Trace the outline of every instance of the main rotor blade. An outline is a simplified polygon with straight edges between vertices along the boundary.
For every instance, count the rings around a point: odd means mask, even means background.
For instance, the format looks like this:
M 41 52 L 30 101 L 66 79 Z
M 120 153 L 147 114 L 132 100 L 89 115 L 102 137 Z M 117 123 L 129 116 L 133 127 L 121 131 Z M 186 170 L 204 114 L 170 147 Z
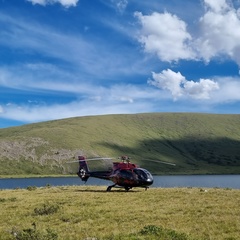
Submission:
M 144 160 L 154 162 L 164 164 L 175 166 L 176 166 L 176 164 L 163 161 L 154 160 L 148 159 L 146 159 Z
M 109 158 L 105 157 L 107 158 L 103 157 L 99 157 L 95 158 L 92 158 L 88 159 L 88 158 L 81 160 L 76 160 L 68 162 L 65 163 L 73 163 L 87 161 L 92 161 L 107 160 L 112 160 L 112 158 Z
M 89 159 L 88 158 L 86 159 L 85 160 L 85 161 L 89 161 L 90 159 L 90 161 L 101 160 L 112 160 L 112 158 L 104 157 L 98 157 Z M 84 160 L 80 160 L 80 161 L 84 161 Z

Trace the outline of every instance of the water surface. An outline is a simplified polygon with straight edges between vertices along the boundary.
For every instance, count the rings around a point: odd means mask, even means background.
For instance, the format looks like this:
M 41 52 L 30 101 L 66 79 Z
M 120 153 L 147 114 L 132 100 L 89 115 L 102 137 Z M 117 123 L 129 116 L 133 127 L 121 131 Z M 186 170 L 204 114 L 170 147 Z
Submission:
M 240 189 L 240 175 L 179 175 L 175 176 L 154 176 L 154 182 L 152 187 L 164 188 L 183 187 L 223 188 L 227 188 Z M 112 182 L 99 179 L 91 178 L 85 183 L 81 181 L 78 177 L 44 177 L 40 178 L 20 178 L 0 179 L 0 189 L 7 189 L 26 188 L 29 186 L 43 187 L 48 185 L 55 186 L 66 186 L 81 185 L 108 186 L 112 184 Z

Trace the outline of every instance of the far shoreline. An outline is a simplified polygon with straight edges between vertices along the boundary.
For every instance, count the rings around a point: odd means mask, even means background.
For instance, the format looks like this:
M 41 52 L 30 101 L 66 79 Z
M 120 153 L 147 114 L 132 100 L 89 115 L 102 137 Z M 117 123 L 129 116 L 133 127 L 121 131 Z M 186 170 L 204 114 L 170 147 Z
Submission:
M 0 175 L 0 179 L 16 179 L 33 178 L 55 178 L 74 177 L 78 178 L 77 174 L 56 174 L 48 174 L 50 175 L 45 174 L 41 175 L 42 174 L 37 175 L 39 174 L 18 174 L 16 175 Z M 182 174 L 184 173 L 175 174 L 170 173 L 166 174 L 153 174 L 153 176 L 192 176 L 201 176 L 205 175 L 208 176 L 212 176 L 217 175 L 215 176 L 222 175 L 240 175 L 240 173 L 200 173 L 190 173 Z

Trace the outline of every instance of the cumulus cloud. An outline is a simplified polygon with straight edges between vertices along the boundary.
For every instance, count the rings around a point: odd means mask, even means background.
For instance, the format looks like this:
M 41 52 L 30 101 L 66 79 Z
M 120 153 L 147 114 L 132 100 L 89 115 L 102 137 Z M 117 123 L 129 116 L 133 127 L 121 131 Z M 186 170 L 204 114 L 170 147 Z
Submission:
M 201 18 L 199 22 L 200 23 L 201 35 L 196 41 L 196 46 L 202 58 L 206 61 L 210 61 L 212 57 L 217 57 L 222 55 L 226 55 L 234 60 L 240 65 L 240 22 L 239 9 L 235 9 L 230 3 L 225 0 L 213 1 L 215 0 L 205 0 L 206 12 Z
M 148 81 L 148 83 L 156 87 L 161 89 L 170 91 L 175 101 L 176 100 L 183 96 L 188 96 L 195 99 L 209 99 L 212 91 L 219 89 L 219 85 L 215 81 L 208 79 L 201 79 L 197 82 L 191 81 L 193 80 L 188 81 L 180 72 L 175 72 L 169 69 L 166 70 L 164 70 L 160 73 L 156 73 L 154 72 L 153 71 L 152 76 L 153 79 Z
M 153 12 L 149 16 L 136 11 L 135 15 L 139 20 L 141 24 L 141 28 L 138 36 L 138 40 L 142 45 L 146 53 L 156 54 L 160 60 L 169 62 L 181 60 L 203 60 L 207 63 L 215 58 L 227 57 L 233 60 L 240 66 L 240 30 L 240 9 L 236 8 L 231 0 L 221 0 L 217 1 L 213 0 L 203 0 L 205 11 L 203 15 L 195 25 L 199 27 L 195 33 L 190 34 L 187 29 L 187 24 L 175 15 L 166 12 L 162 13 Z M 198 81 L 188 80 L 179 72 L 173 72 L 170 68 L 159 73 L 152 72 L 152 79 L 147 82 L 156 87 L 170 92 L 174 100 L 189 97 L 195 99 L 210 99 L 214 102 L 221 102 L 220 97 L 222 95 L 222 101 L 232 101 L 239 100 L 236 94 L 230 95 L 239 91 L 239 87 L 238 80 L 224 82 L 222 77 L 219 82 L 209 79 L 199 79 Z M 236 86 L 236 91 L 232 86 Z
M 217 81 L 219 85 L 220 91 L 217 91 L 213 93 L 213 102 L 216 103 L 226 103 L 240 101 L 240 96 L 239 92 L 240 88 L 240 78 L 238 77 L 219 77 L 217 80 Z
M 148 83 L 161 89 L 167 90 L 170 91 L 174 98 L 175 99 L 182 96 L 183 92 L 183 88 L 181 88 L 182 83 L 183 83 L 186 81 L 184 76 L 182 76 L 180 72 L 176 73 L 169 69 L 165 70 L 164 69 L 161 73 L 157 73 L 153 72 L 152 74 L 153 80 L 149 80 Z
M 196 32 L 191 34 L 190 33 L 187 28 L 187 24 L 177 16 L 170 13 L 160 13 L 154 12 L 149 15 L 144 15 L 140 12 L 136 12 L 135 15 L 138 19 L 141 25 L 138 37 L 138 41 L 143 45 L 145 52 L 156 54 L 160 60 L 169 62 L 181 60 L 203 60 L 207 62 L 214 58 L 219 57 L 226 56 L 234 60 L 240 65 L 240 9 L 236 8 L 231 0 L 227 1 L 228 0 L 204 0 L 205 13 L 203 15 L 195 24 Z
M 190 40 L 191 42 L 192 37 L 187 31 L 187 26 L 185 22 L 180 19 L 175 15 L 166 12 L 164 13 L 159 13 L 155 12 L 150 15 L 144 15 L 140 12 L 136 12 L 135 15 L 139 20 L 142 27 L 140 33 L 138 37 L 138 41 L 143 45 L 145 51 L 149 53 L 157 54 L 160 60 L 169 62 L 173 61 L 177 61 L 181 59 L 195 59 L 195 54 L 191 47 Z
M 28 1 L 35 5 L 35 4 L 39 4 L 45 6 L 45 5 L 58 3 L 62 5 L 67 8 L 73 6 L 73 7 L 76 6 L 79 0 L 26 0 Z
M 204 0 L 206 7 L 209 7 L 212 11 L 216 12 L 220 12 L 224 11 L 223 12 L 227 9 L 229 9 L 229 5 L 227 4 L 226 0 L 217 0 L 219 1 L 212 0 Z

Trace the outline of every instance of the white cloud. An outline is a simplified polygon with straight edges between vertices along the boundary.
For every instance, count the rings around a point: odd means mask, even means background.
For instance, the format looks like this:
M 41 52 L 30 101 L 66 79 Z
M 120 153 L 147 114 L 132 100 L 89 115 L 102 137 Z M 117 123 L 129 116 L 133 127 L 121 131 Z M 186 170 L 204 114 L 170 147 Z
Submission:
M 28 2 L 32 2 L 32 4 L 33 4 L 36 5 L 34 4 L 46 5 L 47 4 L 47 0 L 27 0 Z
M 240 9 L 235 8 L 233 2 L 230 0 L 204 0 L 205 13 L 199 20 L 198 22 L 195 21 L 194 26 L 195 32 L 190 33 L 187 28 L 187 24 L 177 16 L 167 12 L 163 13 L 154 12 L 149 15 L 144 15 L 140 12 L 136 12 L 135 15 L 139 20 L 141 24 L 141 28 L 139 33 L 138 40 L 142 45 L 146 53 L 156 54 L 160 60 L 169 62 L 181 60 L 198 60 L 202 59 L 207 62 L 214 58 L 226 56 L 234 60 L 240 65 Z
M 164 69 L 161 73 L 157 73 L 153 72 L 152 75 L 153 80 L 149 80 L 148 83 L 156 87 L 161 89 L 170 91 L 174 99 L 175 100 L 176 100 L 181 97 L 190 97 L 196 99 L 209 99 L 212 91 L 219 89 L 218 83 L 212 80 L 206 79 L 202 79 L 201 78 L 199 82 L 190 81 L 186 80 L 184 76 L 179 72 L 175 72 L 169 69 L 165 70 Z
M 204 1 L 206 5 L 206 7 L 209 7 L 212 11 L 217 12 L 221 12 L 226 10 L 229 9 L 229 5 L 227 4 L 225 0 L 217 0 L 219 1 L 213 0 L 204 0 Z
M 130 113 L 151 111 L 153 108 L 151 100 L 160 99 L 157 94 L 158 90 L 154 91 L 151 87 L 146 88 L 146 84 L 135 86 L 131 84 L 114 84 L 102 86 L 101 82 L 97 83 L 82 79 L 75 73 L 70 73 L 51 64 L 36 63 L 32 64 L 23 64 L 16 66 L 0 68 L 0 87 L 6 88 L 12 95 L 11 102 L 7 103 L 1 102 L 0 113 L 0 118 L 10 119 L 27 122 L 34 122 L 78 116 L 121 113 Z M 19 100 L 17 96 L 22 92 L 26 97 Z M 62 103 L 55 104 L 59 99 L 63 99 Z M 58 98 L 53 105 L 52 98 Z M 15 91 L 18 94 L 15 96 Z
M 183 92 L 183 90 L 180 85 L 186 81 L 184 76 L 182 76 L 180 72 L 176 73 L 169 69 L 168 70 L 164 70 L 160 73 L 157 73 L 153 72 L 152 74 L 153 80 L 149 80 L 148 83 L 158 88 L 170 91 L 174 99 L 176 99 L 182 96 Z
M 144 15 L 140 12 L 136 12 L 135 15 L 139 20 L 142 27 L 139 35 L 138 40 L 143 46 L 145 51 L 149 53 L 157 54 L 160 60 L 165 61 L 177 61 L 181 59 L 194 59 L 195 55 L 190 45 L 190 42 L 192 38 L 190 34 L 187 31 L 187 26 L 185 22 L 180 19 L 175 15 L 166 12 L 164 13 L 159 13 L 155 12 L 150 15 Z
M 128 0 L 107 0 L 109 1 L 104 0 L 100 0 L 102 4 L 103 4 L 121 14 L 123 14 L 124 13 L 128 5 Z
M 235 61 L 240 65 L 240 19 L 238 14 L 239 10 L 234 8 L 230 2 L 225 0 L 218 1 L 210 0 L 205 0 L 205 2 L 207 9 L 205 13 L 201 18 L 199 22 L 201 31 L 201 35 L 196 41 L 196 47 L 198 50 L 200 56 L 207 62 L 211 60 L 212 58 L 217 57 L 224 55 L 229 57 Z
M 10 47 L 14 49 L 23 49 L 30 52 L 34 52 L 45 56 L 49 56 L 60 59 L 66 62 L 69 62 L 74 64 L 78 64 L 78 66 L 86 69 L 90 69 L 94 66 L 95 60 L 98 56 L 98 54 L 91 43 L 89 43 L 85 40 L 79 35 L 75 35 L 65 34 L 49 27 L 32 22 L 27 21 L 17 17 L 13 18 L 11 16 L 0 13 L 0 23 L 4 27 L 0 29 L 0 33 L 2 37 L 0 39 L 0 44 Z M 3 28 L 7 25 L 6 29 Z
M 33 3 L 31 4 L 39 4 L 45 6 L 45 5 L 58 3 L 62 5 L 67 8 L 73 6 L 74 8 L 77 4 L 79 0 L 26 0 Z
M 118 0 L 116 3 L 117 8 L 120 13 L 123 13 L 125 10 L 128 4 L 128 1 L 126 0 Z
M 25 53 L 34 53 L 60 60 L 66 66 L 70 65 L 78 71 L 81 72 L 81 76 L 89 76 L 97 78 L 100 76 L 103 78 L 107 78 L 118 75 L 119 73 L 124 74 L 133 74 L 133 72 L 144 73 L 146 68 L 143 68 L 143 61 L 139 57 L 135 55 L 135 49 L 131 48 L 127 49 L 130 51 L 124 51 L 120 48 L 113 48 L 109 42 L 102 41 L 98 37 L 89 39 L 78 33 L 72 34 L 61 32 L 53 28 L 39 24 L 33 21 L 27 21 L 16 16 L 14 18 L 9 15 L 1 14 L 0 12 L 0 23 L 3 27 L 0 30 L 0 45 L 6 46 L 12 49 L 19 49 Z
M 190 81 L 186 81 L 183 85 L 184 91 L 186 93 L 190 96 L 196 99 L 209 99 L 210 97 L 211 92 L 212 92 L 219 89 L 219 87 L 218 83 L 212 80 L 208 79 L 200 79 L 199 82 Z
M 128 113 L 133 112 L 133 109 L 129 110 L 126 106 L 126 104 L 122 104 L 108 105 L 104 106 L 96 102 L 76 102 L 78 101 L 66 104 L 44 105 L 38 106 L 20 105 L 22 106 L 16 105 L 12 105 L 4 108 L 4 115 L 0 116 L 1 117 L 14 120 L 28 122 L 35 122 L 67 118 L 79 116 L 98 115 L 110 114 L 121 113 Z M 141 109 L 139 104 L 138 108 L 135 104 L 136 112 Z
M 127 113 L 134 113 L 152 111 L 154 106 L 149 100 L 156 99 L 157 91 L 153 91 L 150 87 L 146 89 L 146 86 L 120 85 L 115 85 L 105 88 L 94 85 L 88 85 L 88 87 L 78 94 L 79 100 L 76 94 L 76 100 L 71 102 L 60 104 L 51 104 L 29 101 L 26 103 L 12 103 L 1 105 L 0 110 L 0 117 L 15 120 L 27 122 L 36 122 L 48 120 L 90 115 L 97 115 Z
M 240 101 L 240 78 L 224 77 L 219 77 L 216 79 L 219 85 L 220 91 L 217 91 L 213 93 L 213 102 L 218 103 L 224 103 Z

